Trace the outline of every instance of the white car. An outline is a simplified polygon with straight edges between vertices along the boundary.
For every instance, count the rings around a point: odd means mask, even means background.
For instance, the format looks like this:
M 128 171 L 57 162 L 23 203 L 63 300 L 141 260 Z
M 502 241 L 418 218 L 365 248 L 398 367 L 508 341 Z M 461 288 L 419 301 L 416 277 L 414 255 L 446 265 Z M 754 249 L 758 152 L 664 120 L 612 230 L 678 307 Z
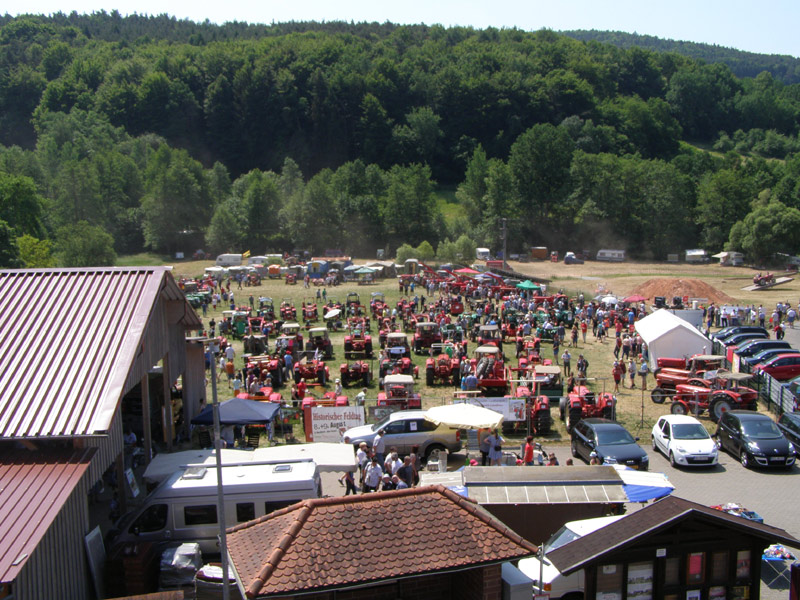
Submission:
M 705 427 L 696 419 L 690 416 L 673 414 L 660 417 L 652 429 L 651 437 L 653 449 L 664 454 L 670 462 L 671 466 L 712 466 L 717 464 L 718 458 L 718 448 Z

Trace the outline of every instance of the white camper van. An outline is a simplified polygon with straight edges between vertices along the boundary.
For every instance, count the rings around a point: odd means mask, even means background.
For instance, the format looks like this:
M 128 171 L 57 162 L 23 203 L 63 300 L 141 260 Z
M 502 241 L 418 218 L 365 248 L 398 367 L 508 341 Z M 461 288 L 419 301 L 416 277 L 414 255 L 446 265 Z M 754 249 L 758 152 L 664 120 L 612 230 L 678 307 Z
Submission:
M 484 248 L 476 248 L 476 259 L 485 261 L 490 259 L 491 257 L 489 248 Z
M 616 262 L 625 262 L 625 250 L 606 249 L 602 249 L 597 251 L 596 259 L 597 261 Z
M 217 468 L 205 466 L 191 466 L 175 473 L 159 485 L 148 497 L 141 508 L 122 517 L 117 526 L 120 533 L 114 542 L 119 543 L 142 541 L 159 542 L 163 541 L 198 542 L 203 553 L 218 553 L 217 486 Z M 322 496 L 321 481 L 315 462 L 308 460 L 296 461 L 237 464 L 222 466 L 225 520 L 228 527 L 260 517 L 304 499 L 315 498 Z
M 216 266 L 228 267 L 241 265 L 242 261 L 242 254 L 222 254 L 217 256 L 216 261 Z

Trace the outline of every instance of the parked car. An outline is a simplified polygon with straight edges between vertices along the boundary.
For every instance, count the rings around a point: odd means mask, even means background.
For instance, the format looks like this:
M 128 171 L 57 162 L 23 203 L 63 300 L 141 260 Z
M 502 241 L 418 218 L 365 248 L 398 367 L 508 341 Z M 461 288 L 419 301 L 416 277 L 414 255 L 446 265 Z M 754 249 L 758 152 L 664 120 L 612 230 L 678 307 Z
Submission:
M 746 332 L 742 333 L 735 333 L 724 338 L 717 340 L 726 347 L 733 345 L 737 346 L 751 340 L 762 339 L 768 339 L 768 334 L 761 332 Z
M 791 413 L 785 412 L 778 418 L 777 425 L 783 434 L 794 446 L 796 455 L 800 454 L 800 412 L 795 412 Z
M 768 331 L 764 328 L 759 326 L 728 326 L 712 334 L 711 338 L 715 340 L 720 340 L 726 337 L 740 333 L 763 333 L 768 336 Z
M 735 411 L 726 411 L 719 422 L 715 436 L 719 448 L 738 458 L 743 466 L 747 468 L 758 466 L 767 467 L 782 467 L 791 468 L 795 461 L 795 447 L 782 433 L 774 421 L 767 415 L 750 411 Z
M 705 428 L 696 418 L 686 415 L 666 415 L 659 418 L 652 430 L 651 439 L 653 449 L 662 453 L 668 458 L 671 466 L 712 466 L 717 464 L 718 456 L 718 450 L 715 442 Z
M 649 462 L 648 455 L 638 443 L 638 438 L 634 438 L 622 425 L 609 419 L 601 418 L 588 418 L 580 421 L 572 428 L 571 439 L 572 455 L 577 458 L 582 458 L 589 463 L 592 452 L 596 453 L 598 460 L 603 464 L 620 464 L 641 470 L 648 470 Z
M 564 259 L 564 263 L 568 265 L 573 264 L 584 264 L 584 260 L 576 256 L 575 253 L 570 251 L 565 254 Z
M 753 366 L 766 361 L 771 358 L 779 354 L 800 354 L 800 350 L 783 348 L 773 348 L 769 349 L 763 350 L 752 356 L 747 357 L 743 359 L 743 362 L 752 367 Z
M 753 368 L 753 373 L 758 375 L 763 373 L 767 374 L 780 381 L 785 381 L 791 379 L 800 375 L 800 354 L 781 353 L 761 363 L 756 364 Z
M 384 431 L 384 440 L 387 449 L 393 446 L 397 448 L 399 455 L 408 455 L 414 446 L 419 446 L 419 452 L 426 460 L 433 450 L 447 449 L 450 453 L 457 452 L 463 448 L 459 430 L 443 425 L 437 425 L 425 419 L 425 410 L 406 410 L 391 413 L 375 424 L 355 427 L 344 432 L 343 441 L 358 447 L 361 442 L 366 442 L 370 448 L 378 431 Z
M 734 353 L 743 358 L 752 356 L 764 350 L 781 348 L 786 349 L 790 349 L 791 345 L 789 342 L 781 340 L 763 339 L 757 339 L 738 346 Z

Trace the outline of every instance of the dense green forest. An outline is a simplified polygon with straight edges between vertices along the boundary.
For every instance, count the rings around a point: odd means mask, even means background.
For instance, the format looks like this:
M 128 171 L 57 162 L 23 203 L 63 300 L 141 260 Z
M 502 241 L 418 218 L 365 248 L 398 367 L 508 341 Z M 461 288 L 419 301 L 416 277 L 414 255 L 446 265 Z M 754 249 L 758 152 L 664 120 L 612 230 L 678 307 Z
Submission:
M 616 31 L 573 30 L 559 32 L 580 41 L 595 41 L 611 44 L 624 49 L 636 47 L 661 52 L 673 52 L 708 63 L 721 63 L 727 65 L 737 77 L 755 77 L 762 72 L 767 71 L 775 78 L 787 84 L 800 83 L 800 59 L 789 55 L 761 54 L 710 44 L 665 39 L 654 36 Z
M 0 265 L 110 264 L 117 254 L 189 252 L 201 246 L 212 252 L 342 248 L 357 255 L 427 242 L 444 257 L 459 238 L 498 248 L 501 218 L 508 219 L 510 252 L 542 244 L 562 249 L 625 247 L 633 257 L 659 258 L 689 247 L 742 249 L 752 261 L 765 261 L 774 251 L 797 252 L 800 245 L 800 84 L 787 84 L 765 71 L 752 78 L 737 78 L 727 65 L 703 63 L 679 54 L 579 41 L 553 32 L 395 25 L 374 23 L 196 24 L 171 17 L 69 14 L 0 18 Z M 443 216 L 436 198 L 440 189 L 455 190 L 456 209 Z

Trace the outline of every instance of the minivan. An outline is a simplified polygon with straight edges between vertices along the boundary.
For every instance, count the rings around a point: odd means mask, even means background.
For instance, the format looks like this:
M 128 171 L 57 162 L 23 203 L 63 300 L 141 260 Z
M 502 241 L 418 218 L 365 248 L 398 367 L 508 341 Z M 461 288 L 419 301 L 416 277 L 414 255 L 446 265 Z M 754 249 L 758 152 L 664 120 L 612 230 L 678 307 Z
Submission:
M 190 466 L 176 472 L 157 487 L 147 498 L 140 508 L 125 515 L 119 520 L 115 528 L 119 532 L 112 543 L 141 542 L 198 542 L 203 553 L 219 553 L 218 542 L 219 525 L 217 515 L 217 468 L 205 466 Z M 307 460 L 226 465 L 222 466 L 225 523 L 227 527 L 252 520 L 305 499 L 322 497 L 321 479 L 316 464 Z

